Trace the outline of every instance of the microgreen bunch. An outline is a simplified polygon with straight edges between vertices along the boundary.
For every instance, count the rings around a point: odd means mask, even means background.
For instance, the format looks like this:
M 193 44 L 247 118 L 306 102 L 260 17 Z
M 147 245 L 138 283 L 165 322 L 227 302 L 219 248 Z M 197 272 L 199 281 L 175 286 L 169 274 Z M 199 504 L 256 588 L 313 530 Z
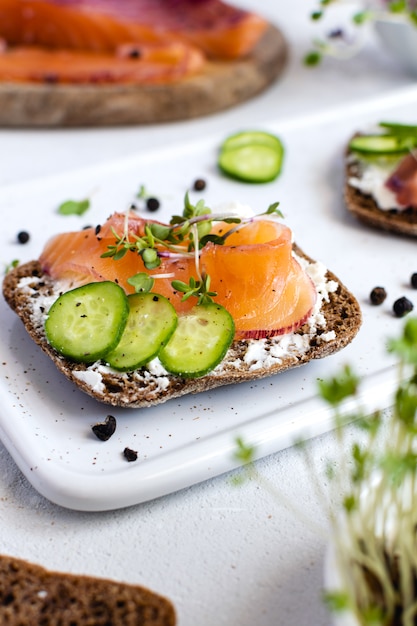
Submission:
M 128 221 L 128 213 L 126 216 L 124 232 L 120 235 L 112 228 L 115 243 L 108 245 L 107 251 L 102 254 L 101 258 L 112 258 L 116 261 L 120 260 L 130 251 L 136 252 L 142 259 L 145 269 L 152 270 L 159 268 L 164 258 L 172 258 L 190 257 L 195 259 L 196 278 L 192 276 L 188 284 L 177 280 L 172 283 L 174 289 L 184 294 L 183 301 L 194 295 L 200 304 L 209 302 L 217 293 L 210 291 L 210 277 L 201 273 L 199 263 L 200 251 L 210 242 L 217 245 L 224 245 L 228 237 L 237 230 L 258 217 L 242 218 L 234 215 L 222 214 L 213 214 L 202 198 L 195 205 L 191 203 L 188 192 L 185 194 L 183 214 L 173 216 L 168 225 L 158 223 L 153 221 L 145 223 L 143 236 L 139 236 L 129 232 Z M 127 279 L 137 292 L 144 292 L 152 290 L 155 278 L 162 277 L 166 278 L 171 276 L 164 274 L 155 274 L 151 277 L 145 273 L 140 273 Z M 236 225 L 225 231 L 222 235 L 211 233 L 213 222 L 221 222 L 227 224 Z M 258 218 L 264 215 L 282 217 L 282 213 L 278 210 L 279 203 L 273 203 Z
M 378 19 L 401 17 L 417 26 L 417 6 L 415 0 L 369 0 L 364 0 L 361 10 L 354 10 L 350 18 L 351 25 L 354 30 L 354 35 L 342 27 L 332 28 L 323 38 L 314 40 L 313 49 L 304 56 L 304 63 L 309 66 L 314 66 L 320 63 L 325 55 L 341 58 L 348 58 L 356 54 L 363 44 L 365 33 L 364 28 L 369 24 Z M 315 22 L 322 21 L 326 17 L 330 10 L 349 3 L 345 0 L 319 0 L 317 7 L 310 15 L 311 20 Z
M 340 583 L 336 590 L 325 592 L 325 601 L 332 612 L 351 611 L 359 626 L 414 626 L 417 622 L 417 318 L 411 317 L 406 320 L 401 336 L 388 340 L 387 349 L 398 361 L 398 379 L 389 412 L 378 409 L 371 414 L 360 405 L 361 380 L 350 366 L 346 366 L 333 377 L 318 383 L 319 395 L 333 413 L 336 439 L 337 443 L 333 459 L 328 459 L 324 468 L 326 483 L 331 489 L 325 488 L 318 472 L 309 456 L 306 442 L 298 442 L 297 446 L 304 454 L 316 493 L 329 515 L 334 543 L 335 556 Z M 251 475 L 270 491 L 279 502 L 283 500 L 282 494 L 261 477 L 253 466 L 256 450 L 238 438 L 235 458 L 248 467 Z M 346 440 L 346 424 L 351 424 L 354 440 L 349 446 Z M 306 517 L 293 503 L 294 514 Z
M 334 465 L 328 465 L 327 475 L 334 489 L 334 495 L 342 493 L 340 508 L 331 512 L 335 541 L 335 552 L 342 579 L 341 591 L 326 593 L 326 601 L 333 611 L 351 610 L 361 626 L 414 626 L 417 618 L 417 438 L 417 318 L 409 318 L 405 323 L 401 337 L 388 341 L 388 351 L 398 359 L 398 381 L 391 410 L 383 414 L 380 409 L 369 415 L 358 406 L 347 418 L 343 413 L 343 404 L 357 397 L 360 390 L 360 380 L 348 366 L 337 376 L 328 381 L 322 381 L 319 386 L 321 397 L 334 409 L 339 447 L 339 472 L 335 472 Z M 359 434 L 347 457 L 343 426 L 347 420 L 352 422 Z

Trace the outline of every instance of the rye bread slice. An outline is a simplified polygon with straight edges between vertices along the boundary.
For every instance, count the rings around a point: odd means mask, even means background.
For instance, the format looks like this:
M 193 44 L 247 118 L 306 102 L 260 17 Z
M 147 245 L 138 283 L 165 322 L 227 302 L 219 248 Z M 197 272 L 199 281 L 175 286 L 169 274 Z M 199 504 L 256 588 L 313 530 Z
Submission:
M 391 210 L 381 210 L 371 194 L 365 194 L 355 187 L 349 184 L 350 177 L 361 178 L 362 165 L 360 160 L 356 154 L 347 149 L 346 154 L 344 196 L 345 205 L 350 212 L 361 222 L 371 227 L 398 234 L 417 237 L 417 208 L 413 207 L 408 207 L 402 210 L 393 209 Z
M 44 274 L 38 261 L 32 261 L 11 270 L 3 280 L 3 294 L 10 307 L 17 313 L 31 337 L 51 358 L 59 370 L 81 389 L 101 402 L 115 406 L 136 408 L 152 406 L 186 394 L 202 392 L 224 385 L 240 383 L 273 375 L 317 359 L 325 357 L 345 347 L 356 336 L 361 324 L 361 313 L 359 304 L 353 295 L 338 279 L 334 274 L 302 253 L 295 245 L 294 252 L 301 263 L 307 268 L 319 269 L 324 280 L 320 282 L 315 313 L 297 331 L 273 338 L 240 340 L 233 343 L 221 364 L 208 374 L 197 379 L 187 379 L 166 373 L 156 364 L 127 373 L 117 372 L 101 364 L 87 365 L 73 362 L 61 356 L 47 343 L 43 329 L 45 312 L 40 304 L 53 295 L 58 296 L 56 284 Z
M 174 607 L 168 599 L 140 586 L 90 576 L 61 573 L 47 570 L 40 566 L 10 556 L 0 555 L 0 623 L 9 626 L 33 625 L 54 626 L 83 626 L 90 624 L 96 626 L 173 626 L 177 623 Z

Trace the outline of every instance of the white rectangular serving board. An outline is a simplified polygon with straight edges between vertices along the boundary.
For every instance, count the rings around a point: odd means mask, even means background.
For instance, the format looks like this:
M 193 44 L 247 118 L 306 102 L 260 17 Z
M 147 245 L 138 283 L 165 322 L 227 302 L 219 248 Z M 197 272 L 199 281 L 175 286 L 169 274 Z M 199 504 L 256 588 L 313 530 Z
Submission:
M 115 409 L 94 401 L 70 384 L 26 334 L 19 320 L 0 299 L 0 437 L 19 467 L 36 489 L 53 502 L 72 509 L 96 511 L 129 506 L 167 494 L 228 471 L 238 466 L 234 454 L 238 435 L 255 447 L 258 458 L 292 445 L 297 439 L 316 436 L 333 428 L 332 417 L 317 395 L 317 379 L 332 376 L 343 364 L 350 363 L 363 378 L 362 401 L 369 410 L 390 405 L 397 370 L 385 349 L 386 338 L 398 335 L 403 323 L 392 315 L 392 302 L 404 294 L 417 304 L 417 294 L 409 285 L 410 275 L 417 270 L 417 241 L 373 231 L 359 224 L 345 212 L 342 199 L 343 153 L 350 134 L 382 119 L 417 123 L 417 89 L 411 89 L 373 101 L 291 120 L 265 122 L 264 129 L 278 133 L 285 145 L 285 163 L 279 180 L 263 185 L 249 185 L 225 179 L 216 169 L 217 148 L 224 137 L 198 138 L 193 145 L 177 145 L 158 152 L 138 152 L 135 157 L 93 168 L 0 189 L 0 207 L 3 225 L 0 234 L 0 264 L 37 258 L 48 235 L 103 222 L 110 213 L 127 209 L 142 184 L 163 203 L 159 212 L 150 216 L 162 220 L 182 211 L 184 194 L 198 176 L 208 181 L 205 192 L 191 192 L 192 201 L 203 197 L 210 207 L 236 199 L 260 212 L 278 200 L 287 224 L 293 229 L 296 241 L 311 257 L 323 261 L 356 296 L 363 310 L 363 326 L 352 344 L 337 354 L 271 378 L 170 401 L 149 410 Z M 56 207 L 65 200 L 91 197 L 91 209 L 82 217 L 57 215 Z M 100 442 L 92 433 L 91 426 L 111 414 L 117 418 L 117 431 L 108 442 Z M 388 290 L 388 299 L 380 308 L 369 305 L 369 293 L 376 284 Z M 27 245 L 16 244 L 16 233 L 25 229 L 32 235 Z M 122 456 L 125 446 L 138 451 L 138 460 L 130 463 Z

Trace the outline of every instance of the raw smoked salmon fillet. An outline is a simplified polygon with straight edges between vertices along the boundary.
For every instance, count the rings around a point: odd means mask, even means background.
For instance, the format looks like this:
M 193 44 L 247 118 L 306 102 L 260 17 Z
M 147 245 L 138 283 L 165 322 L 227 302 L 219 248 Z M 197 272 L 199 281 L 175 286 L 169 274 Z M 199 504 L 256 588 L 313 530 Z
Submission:
M 156 46 L 149 44 L 141 47 L 140 59 L 129 55 L 119 57 L 106 53 L 91 53 L 82 51 L 58 50 L 49 50 L 32 46 L 11 48 L 0 55 L 0 81 L 13 82 L 37 82 L 53 84 L 104 84 L 114 83 L 151 85 L 152 84 L 169 84 L 196 72 L 204 66 L 204 60 L 199 51 L 184 45 L 180 42 L 175 42 L 162 46 Z
M 236 337 L 261 337 L 278 335 L 293 330 L 305 322 L 315 303 L 316 293 L 312 282 L 293 257 L 291 231 L 283 224 L 270 220 L 260 220 L 243 225 L 227 238 L 224 246 L 208 242 L 200 252 L 200 271 L 211 278 L 210 288 L 217 293 L 215 300 L 229 311 L 235 321 Z M 119 283 L 129 294 L 135 290 L 126 280 L 139 272 L 147 272 L 153 276 L 164 275 L 155 279 L 153 291 L 167 297 L 179 312 L 188 311 L 195 303 L 195 299 L 182 300 L 183 294 L 176 292 L 171 284 L 173 280 L 180 280 L 188 284 L 190 277 L 198 279 L 193 255 L 163 258 L 160 267 L 147 271 L 139 253 L 130 251 L 118 260 L 102 257 L 116 241 L 115 233 L 121 237 L 125 231 L 125 215 L 115 213 L 101 228 L 98 233 L 92 228 L 86 230 L 56 235 L 46 245 L 40 257 L 40 262 L 44 272 L 56 280 L 66 278 L 74 284 L 82 284 L 99 280 L 109 280 Z M 128 222 L 129 240 L 143 236 L 146 222 L 131 211 Z M 222 233 L 218 226 L 213 232 Z
M 257 15 L 228 5 L 217 0 L 0 0 L 0 36 L 4 49 L 1 55 L 0 80 L 37 82 L 134 82 L 141 84 L 168 82 L 196 74 L 204 66 L 206 58 L 228 60 L 240 58 L 249 54 L 267 28 L 267 22 Z M 176 45 L 178 60 L 174 63 L 172 54 L 168 65 L 165 59 Z
M 40 45 L 52 48 L 69 48 L 96 51 L 113 51 L 122 43 L 134 43 L 165 42 L 173 39 L 186 41 L 196 46 L 213 58 L 237 58 L 250 52 L 267 27 L 267 22 L 256 14 L 233 7 L 218 0 L 6 0 L 0 0 L 0 35 L 10 44 Z

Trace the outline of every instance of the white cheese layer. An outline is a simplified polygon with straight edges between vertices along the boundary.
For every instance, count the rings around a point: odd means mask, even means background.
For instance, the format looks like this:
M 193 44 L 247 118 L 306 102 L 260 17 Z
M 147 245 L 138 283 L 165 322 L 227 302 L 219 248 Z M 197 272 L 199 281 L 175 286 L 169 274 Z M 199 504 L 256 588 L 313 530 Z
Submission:
M 399 163 L 382 163 L 360 162 L 360 175 L 355 177 L 350 177 L 348 180 L 349 185 L 361 191 L 361 193 L 372 196 L 380 209 L 385 211 L 394 209 L 401 210 L 405 208 L 399 205 L 395 195 L 391 190 L 386 187 L 385 183 L 396 168 Z

